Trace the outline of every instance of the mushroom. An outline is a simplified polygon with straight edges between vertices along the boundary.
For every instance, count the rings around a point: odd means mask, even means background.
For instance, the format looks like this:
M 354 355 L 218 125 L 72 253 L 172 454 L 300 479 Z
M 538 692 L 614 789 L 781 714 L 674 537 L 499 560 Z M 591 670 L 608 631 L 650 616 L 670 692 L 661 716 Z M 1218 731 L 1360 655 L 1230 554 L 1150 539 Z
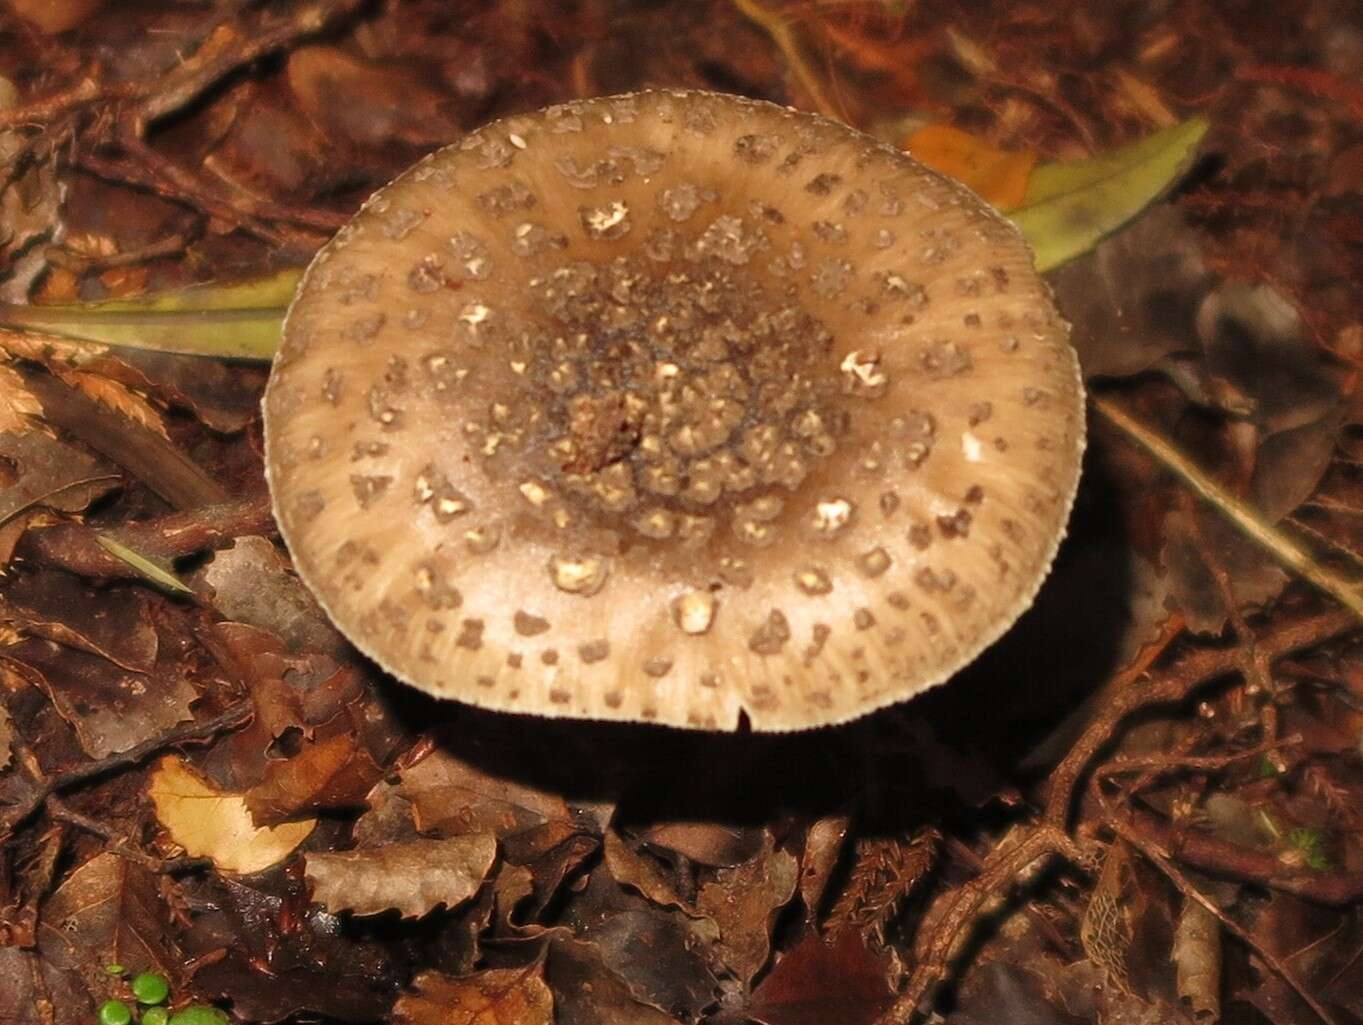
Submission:
M 377 193 L 311 264 L 290 311 L 264 403 L 267 470 L 280 528 L 300 575 L 351 641 L 392 675 L 432 694 L 499 710 L 713 729 L 792 730 L 845 721 L 943 682 L 1004 632 L 1031 603 L 1059 545 L 1076 489 L 1084 437 L 1082 389 L 1066 330 L 1018 232 L 972 193 L 859 132 L 816 116 L 738 97 L 672 89 L 570 103 L 489 124 L 424 160 Z

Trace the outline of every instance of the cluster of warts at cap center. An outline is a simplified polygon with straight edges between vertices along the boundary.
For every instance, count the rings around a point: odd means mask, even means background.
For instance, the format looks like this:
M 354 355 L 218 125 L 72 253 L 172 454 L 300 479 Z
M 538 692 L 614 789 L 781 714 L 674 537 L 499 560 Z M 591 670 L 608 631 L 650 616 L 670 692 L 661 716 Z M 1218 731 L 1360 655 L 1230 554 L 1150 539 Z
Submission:
M 862 510 L 840 492 L 798 496 L 806 478 L 841 446 L 856 406 L 872 407 L 892 383 L 875 349 L 855 350 L 841 356 L 831 331 L 800 305 L 795 281 L 825 301 L 843 300 L 869 317 L 889 304 L 907 325 L 928 306 L 928 293 L 905 274 L 881 271 L 869 288 L 849 289 L 857 271 L 844 255 L 847 231 L 838 219 L 814 220 L 801 240 L 774 247 L 764 229 L 786 223 L 783 212 L 753 199 L 744 216 L 712 213 L 719 196 L 712 188 L 674 180 L 656 189 L 652 212 L 594 193 L 572 213 L 545 211 L 533 191 L 515 183 L 491 187 L 476 197 L 507 237 L 500 248 L 476 231 L 457 231 L 443 251 L 422 256 L 406 269 L 405 284 L 414 301 L 402 327 L 422 332 L 421 297 L 462 290 L 458 344 L 413 361 L 395 356 L 365 397 L 376 440 L 356 445 L 353 495 L 363 509 L 392 490 L 408 490 L 417 509 L 449 527 L 469 556 L 490 554 L 501 541 L 501 525 L 481 522 L 474 504 L 435 461 L 406 482 L 362 472 L 366 444 L 376 456 L 401 432 L 409 394 L 457 389 L 493 349 L 511 370 L 512 388 L 460 426 L 495 486 L 519 492 L 519 515 L 574 540 L 549 558 L 544 572 L 559 591 L 588 598 L 608 589 L 613 561 L 633 546 L 717 552 L 713 584 L 681 593 L 669 606 L 680 635 L 705 635 L 721 613 L 717 590 L 752 584 L 745 552 L 839 536 L 859 515 L 893 516 L 900 499 L 888 485 L 874 509 Z M 917 469 L 938 440 L 931 414 L 902 410 L 885 421 L 884 441 L 859 454 L 859 471 L 871 475 Z M 497 273 L 498 249 L 539 261 L 526 296 L 536 327 L 509 332 L 503 312 L 476 298 L 476 285 Z M 907 541 L 916 550 L 967 535 L 983 489 L 963 486 L 958 509 L 932 523 L 907 524 Z M 839 176 L 807 172 L 805 191 L 816 197 L 838 191 L 850 217 L 878 204 L 890 225 L 903 202 L 888 189 L 878 196 L 842 186 Z M 559 162 L 558 171 L 593 186 L 613 175 L 657 171 L 649 151 L 621 149 L 590 169 Z M 432 611 L 456 611 L 463 601 L 432 560 L 412 567 L 413 592 Z M 948 337 L 923 349 L 920 362 L 926 378 L 970 373 L 969 352 Z M 775 607 L 748 640 L 758 655 L 777 654 L 792 639 L 785 615 Z M 622 241 L 623 254 L 599 260 L 554 260 L 574 231 L 593 241 Z M 369 210 L 390 238 L 400 239 L 423 219 L 382 199 Z M 1007 290 L 1007 275 L 997 266 L 956 282 L 957 298 Z M 825 596 L 834 584 L 817 559 L 792 573 L 791 584 L 802 595 Z M 775 136 L 749 135 L 734 144 L 737 159 L 759 165 L 776 154 Z M 516 635 L 530 641 L 553 626 L 528 608 L 510 612 Z M 858 555 L 855 566 L 867 579 L 884 575 L 893 561 L 882 546 Z M 918 261 L 928 266 L 947 256 L 955 240 L 945 234 L 920 240 Z M 346 542 L 336 560 L 358 581 L 366 574 L 363 543 Z M 363 345 L 385 328 L 386 317 L 360 315 L 346 332 Z M 913 580 L 924 593 L 953 589 L 952 573 L 922 568 Z M 484 620 L 465 618 L 457 644 L 476 651 L 482 644 Z M 588 666 L 609 656 L 609 642 L 599 638 L 579 645 L 577 655 Z M 507 159 L 506 142 L 484 136 L 484 161 Z M 855 608 L 849 625 L 861 632 L 876 625 L 871 609 Z M 656 656 L 642 668 L 649 676 L 666 676 L 672 660 Z M 971 426 L 989 419 L 989 402 L 971 409 Z M 826 641 L 830 628 L 820 623 L 807 657 Z M 340 392 L 342 373 L 331 371 L 322 391 Z M 882 249 L 896 243 L 890 226 L 876 234 Z M 904 591 L 892 591 L 890 605 L 908 608 Z M 559 662 L 553 647 L 538 656 L 547 667 Z M 966 313 L 961 329 L 979 328 L 980 317 Z M 408 613 L 392 608 L 388 618 L 395 628 Z M 974 592 L 963 585 L 955 599 L 969 604 Z M 798 497 L 802 517 L 782 515 Z M 509 134 L 511 149 L 525 149 L 525 138 Z M 766 274 L 745 272 L 760 261 Z

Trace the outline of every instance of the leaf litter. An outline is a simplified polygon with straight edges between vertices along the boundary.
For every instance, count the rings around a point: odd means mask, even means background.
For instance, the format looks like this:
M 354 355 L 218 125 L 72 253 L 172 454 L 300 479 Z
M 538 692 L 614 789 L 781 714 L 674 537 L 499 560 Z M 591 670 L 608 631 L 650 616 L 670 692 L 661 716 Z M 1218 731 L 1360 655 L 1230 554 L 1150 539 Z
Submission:
M 1352 173 L 1363 135 L 1342 15 L 1316 0 L 1265 13 L 1198 3 L 1167 11 L 1061 10 L 1029 2 L 984 4 L 967 20 L 940 3 L 802 4 L 780 0 L 637 5 L 479 2 L 457 19 L 434 7 L 319 0 L 218 11 L 158 3 L 30 5 L 0 6 L 5 52 L 0 217 L 6 360 L 0 372 L 0 912 L 0 1020 L 86 1023 L 114 992 L 104 964 L 164 972 L 182 999 L 215 1002 L 237 1020 L 525 1023 L 884 1023 L 941 1013 L 951 1021 L 1347 1021 L 1359 1015 L 1357 907 L 1363 888 L 1357 623 L 1298 577 L 1356 587 L 1363 556 L 1357 369 L 1363 354 L 1363 210 Z M 989 658 L 931 697 L 816 736 L 684 738 L 640 728 L 514 720 L 437 704 L 394 685 L 345 645 L 292 573 L 263 504 L 257 399 L 298 269 L 371 190 L 431 148 L 494 116 L 642 82 L 735 89 L 874 127 L 1008 208 L 1049 269 L 1101 414 L 1118 407 L 1178 454 L 1218 508 L 1191 500 L 1161 452 L 1100 428 L 1068 545 L 1034 612 Z M 1254 523 L 1275 530 L 1268 551 L 1303 553 L 1285 567 L 1244 540 Z M 1085 608 L 1085 644 L 1055 637 L 1066 617 L 1045 608 Z M 1219 495 L 1253 513 L 1234 522 Z

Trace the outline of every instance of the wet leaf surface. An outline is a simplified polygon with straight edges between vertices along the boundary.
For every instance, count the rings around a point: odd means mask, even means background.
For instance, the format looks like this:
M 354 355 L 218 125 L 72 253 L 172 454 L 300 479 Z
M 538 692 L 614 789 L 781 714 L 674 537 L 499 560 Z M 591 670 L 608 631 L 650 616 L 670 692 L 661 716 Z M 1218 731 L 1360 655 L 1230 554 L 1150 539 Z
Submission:
M 304 857 L 306 877 L 312 885 L 314 898 L 334 914 L 346 911 L 361 915 L 373 915 L 396 909 L 404 918 L 418 918 L 441 906 L 452 909 L 472 897 L 480 887 L 496 855 L 496 841 L 487 834 L 474 834 L 443 840 L 418 840 L 344 852 L 311 854 Z
M 413 980 L 414 993 L 402 995 L 393 1008 L 392 1019 L 398 1025 L 550 1025 L 554 1020 L 552 995 L 537 969 L 493 969 L 462 978 L 451 978 L 427 971 Z

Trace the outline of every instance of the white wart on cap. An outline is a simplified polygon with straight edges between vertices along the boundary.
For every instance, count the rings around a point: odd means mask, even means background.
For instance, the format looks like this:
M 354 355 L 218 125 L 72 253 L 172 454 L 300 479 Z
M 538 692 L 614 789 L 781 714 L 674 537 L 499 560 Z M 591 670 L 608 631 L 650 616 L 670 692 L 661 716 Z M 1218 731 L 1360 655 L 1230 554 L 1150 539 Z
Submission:
M 395 676 L 428 692 L 493 709 L 715 729 L 797 729 L 845 721 L 948 679 L 1002 633 L 1031 602 L 1056 553 L 1076 488 L 1083 442 L 1083 395 L 1067 333 L 1017 231 L 967 190 L 858 132 L 819 117 L 725 95 L 669 91 L 594 99 L 500 121 L 429 157 L 378 193 L 313 263 L 291 309 L 265 401 L 267 468 L 281 530 L 300 574 L 352 642 Z

